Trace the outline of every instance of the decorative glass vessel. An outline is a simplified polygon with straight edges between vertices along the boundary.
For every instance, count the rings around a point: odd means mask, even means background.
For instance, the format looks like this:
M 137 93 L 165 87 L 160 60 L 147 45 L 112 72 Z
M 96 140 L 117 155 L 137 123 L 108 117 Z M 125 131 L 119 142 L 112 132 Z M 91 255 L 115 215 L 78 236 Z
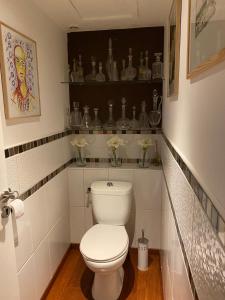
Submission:
M 132 62 L 132 48 L 129 48 L 128 63 L 128 67 L 126 69 L 126 79 L 132 81 L 130 80 L 134 80 L 137 74 L 137 72 L 136 68 L 133 67 Z
M 122 81 L 123 81 L 127 80 L 126 75 L 126 62 L 124 58 L 122 61 L 122 68 L 120 77 Z
M 146 49 L 145 54 L 145 63 L 144 78 L 146 80 L 151 80 L 151 71 L 149 67 L 149 61 L 148 52 Z
M 86 158 L 84 148 L 78 147 L 76 147 L 75 154 L 75 162 L 77 166 L 82 167 L 86 166 L 87 162 L 86 163 Z
M 92 123 L 92 128 L 95 130 L 99 130 L 103 127 L 102 126 L 101 122 L 98 116 L 99 109 L 98 108 L 94 108 L 94 119 Z
M 84 82 L 83 70 L 82 63 L 82 57 L 83 56 L 79 55 L 78 63 L 76 67 L 75 76 L 75 80 L 73 81 L 80 82 Z
M 116 126 L 116 124 L 113 118 L 113 103 L 114 102 L 110 101 L 108 103 L 109 112 L 109 116 L 108 120 L 104 125 L 104 129 L 109 130 L 114 130 Z
M 139 123 L 136 119 L 136 106 L 133 106 L 132 109 L 132 116 L 133 116 L 131 121 L 130 122 L 130 128 L 134 130 L 139 128 Z
M 147 130 L 145 129 L 149 129 L 149 121 L 148 114 L 146 112 L 146 102 L 144 101 L 142 101 L 141 106 L 141 112 L 139 116 L 139 123 L 140 129 Z
M 108 77 L 109 81 L 113 80 L 112 79 L 113 63 L 112 45 L 112 40 L 113 39 L 109 38 L 109 42 L 108 55 L 106 63 L 106 70 Z
M 158 128 L 156 127 L 160 124 L 161 118 L 161 112 L 159 110 L 153 111 L 155 110 L 151 111 L 150 112 L 149 117 L 149 121 L 152 128 Z
M 117 121 L 117 125 L 118 129 L 123 130 L 128 130 L 130 127 L 130 121 L 127 117 L 126 119 L 126 99 L 123 97 L 121 101 L 122 103 L 122 109 L 121 118 Z
M 110 161 L 112 167 L 120 167 L 122 164 L 122 160 L 119 156 L 119 149 L 115 149 L 117 150 L 113 151 L 111 156 Z
M 86 128 L 86 130 L 90 129 L 91 125 L 91 118 L 89 114 L 89 108 L 88 106 L 84 106 L 83 108 L 84 112 L 83 119 L 82 117 L 81 129 L 85 130 Z
M 162 64 L 161 59 L 162 53 L 154 53 L 155 57 L 155 62 L 153 62 L 152 67 L 152 79 L 162 79 L 163 77 L 163 62 Z
M 77 129 L 79 129 L 81 125 L 81 114 L 79 110 L 79 102 L 73 102 L 73 110 L 71 114 L 71 127 Z
M 142 149 L 140 152 L 140 157 L 138 162 L 138 166 L 141 168 L 149 168 L 150 164 L 150 153 L 149 149 Z
M 103 74 L 102 67 L 102 62 L 99 62 L 99 71 L 96 76 L 96 81 L 103 82 L 105 81 L 105 75 Z
M 89 81 L 96 81 L 96 62 L 93 56 L 91 62 L 92 68 L 92 72 L 86 76 L 86 80 Z
M 145 80 L 145 68 L 144 63 L 143 52 L 141 52 L 140 55 L 140 63 L 139 67 L 138 80 Z
M 117 62 L 115 61 L 113 62 L 112 77 L 112 81 L 118 81 L 119 79 L 119 77 L 117 67 Z

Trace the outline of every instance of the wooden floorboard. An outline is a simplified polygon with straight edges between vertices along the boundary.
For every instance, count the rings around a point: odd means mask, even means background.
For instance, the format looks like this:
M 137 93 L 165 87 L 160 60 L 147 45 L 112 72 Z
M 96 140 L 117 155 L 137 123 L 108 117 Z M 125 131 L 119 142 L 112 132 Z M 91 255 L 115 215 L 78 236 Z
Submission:
M 49 300 L 86 300 L 84 299 L 92 300 L 91 292 L 91 288 L 94 276 L 94 275 L 86 266 L 78 249 L 73 247 L 69 252 L 47 295 L 44 299 Z M 149 253 L 149 268 L 147 272 L 142 272 L 137 269 L 137 249 L 130 249 L 126 260 L 124 264 L 125 275 L 123 289 L 121 294 L 119 300 L 129 299 L 130 300 L 163 300 L 162 285 L 160 266 L 160 258 L 158 252 Z

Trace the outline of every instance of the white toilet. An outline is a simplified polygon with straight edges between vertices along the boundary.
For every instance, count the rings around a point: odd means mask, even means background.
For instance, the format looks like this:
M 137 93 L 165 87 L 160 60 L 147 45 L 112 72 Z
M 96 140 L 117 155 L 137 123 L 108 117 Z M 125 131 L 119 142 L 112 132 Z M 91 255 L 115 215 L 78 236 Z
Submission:
M 88 230 L 84 235 L 80 244 L 80 251 L 86 264 L 95 274 L 92 290 L 92 295 L 95 300 L 115 300 L 119 298 L 123 285 L 124 271 L 122 266 L 127 256 L 129 244 L 129 239 L 125 227 L 130 215 L 132 194 L 132 184 L 128 182 L 118 182 L 114 181 L 110 182 L 104 181 L 97 181 L 91 184 L 91 190 L 93 211 L 95 218 L 98 223 Z

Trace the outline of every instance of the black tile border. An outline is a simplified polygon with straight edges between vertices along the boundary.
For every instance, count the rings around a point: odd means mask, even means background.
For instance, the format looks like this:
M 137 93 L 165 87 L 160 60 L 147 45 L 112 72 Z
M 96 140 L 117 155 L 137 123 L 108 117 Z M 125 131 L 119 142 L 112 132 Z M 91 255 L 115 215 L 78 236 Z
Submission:
M 218 238 L 219 241 L 221 245 L 225 252 L 225 241 L 221 238 L 219 234 L 220 232 L 220 225 L 223 229 L 223 233 L 225 229 L 225 221 L 218 211 L 214 205 L 212 201 L 202 187 L 191 171 L 181 157 L 164 134 L 162 136 L 174 158 L 180 167 L 198 199 L 204 212 L 210 223 L 212 227 L 212 229 Z
M 199 300 L 196 289 L 194 283 L 193 277 L 192 276 L 190 266 L 187 257 L 183 242 L 180 232 L 179 228 L 178 223 L 173 205 L 166 179 L 165 173 L 163 168 L 162 167 L 163 173 L 163 174 L 169 198 L 170 205 L 175 223 L 175 225 L 177 232 L 179 241 L 184 259 L 185 264 L 189 280 L 193 295 L 193 296 L 195 300 Z
M 70 159 L 69 161 L 65 163 L 61 166 L 48 175 L 42 179 L 36 184 L 22 194 L 20 195 L 20 199 L 24 201 L 26 199 L 36 192 L 37 191 L 52 179 L 68 167 L 73 163 L 73 159 Z
M 5 150 L 5 158 L 8 158 L 13 156 L 24 152 L 32 149 L 46 144 L 62 138 L 71 134 L 71 130 L 66 130 L 52 135 L 35 140 L 22 144 L 6 149 Z
M 70 130 L 72 134 L 162 134 L 162 130 L 161 128 L 153 129 L 150 128 L 146 130 L 117 130 L 119 129 L 113 130 L 103 130 L 105 129 L 97 130 L 82 130 L 72 129 Z

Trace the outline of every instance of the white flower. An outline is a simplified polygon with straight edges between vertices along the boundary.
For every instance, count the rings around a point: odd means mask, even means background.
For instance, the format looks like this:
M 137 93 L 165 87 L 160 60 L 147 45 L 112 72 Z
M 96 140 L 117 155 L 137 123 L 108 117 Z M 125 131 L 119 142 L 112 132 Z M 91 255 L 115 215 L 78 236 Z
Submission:
M 121 138 L 117 136 L 114 136 L 108 140 L 107 143 L 108 147 L 112 148 L 113 149 L 117 149 L 121 146 L 124 146 L 125 145 L 125 141 Z
M 84 137 L 78 137 L 74 138 L 71 142 L 72 146 L 80 148 L 86 147 L 84 146 L 88 145 L 88 143 Z
M 138 145 L 139 145 L 141 146 L 143 150 L 147 150 L 149 147 L 154 145 L 154 143 L 151 138 L 144 138 L 139 140 L 138 141 Z

